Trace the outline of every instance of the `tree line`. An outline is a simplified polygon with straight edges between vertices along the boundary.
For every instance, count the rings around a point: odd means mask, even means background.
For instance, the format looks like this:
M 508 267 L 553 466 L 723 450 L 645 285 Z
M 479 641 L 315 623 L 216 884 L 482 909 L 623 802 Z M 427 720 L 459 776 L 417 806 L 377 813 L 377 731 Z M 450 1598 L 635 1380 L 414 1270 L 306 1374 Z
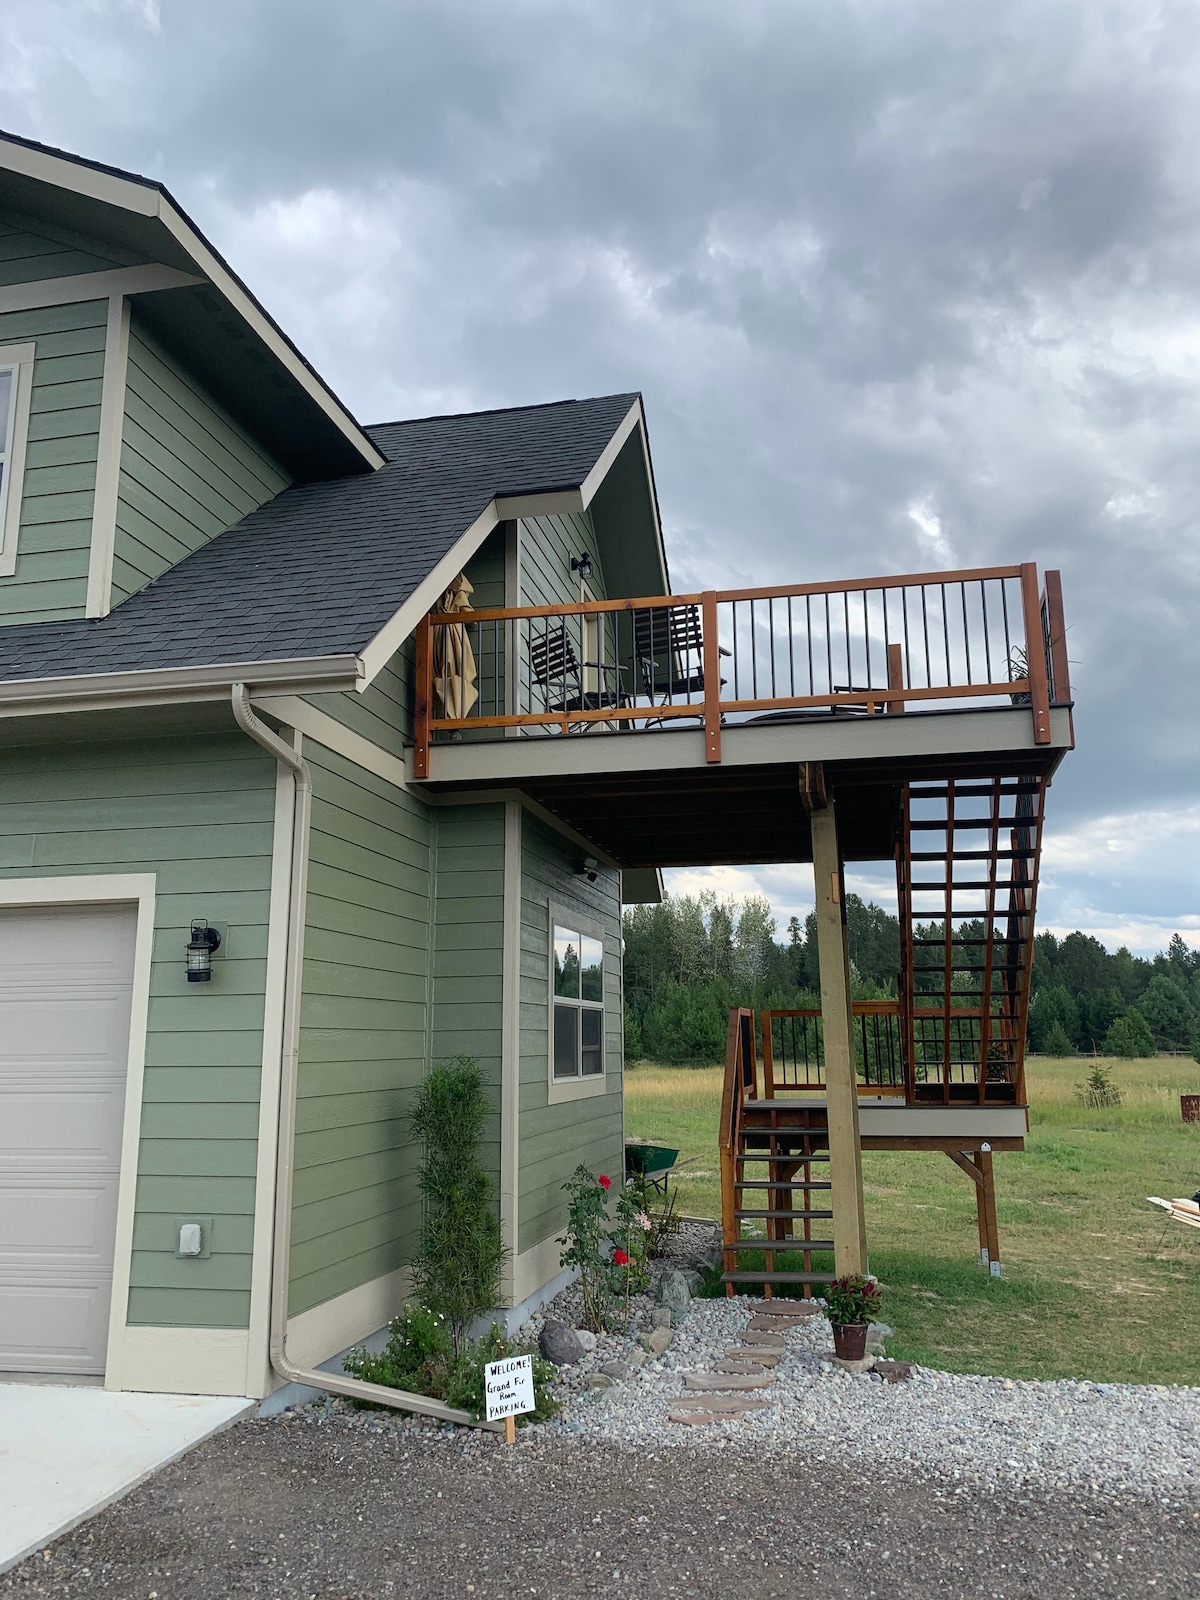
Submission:
M 782 940 L 768 900 L 760 896 L 721 900 L 712 893 L 627 908 L 624 919 L 627 1059 L 648 1059 L 677 1064 L 719 1062 L 723 1057 L 730 1006 L 801 1008 L 820 1006 L 815 914 L 789 920 Z M 1048 932 L 1036 936 L 1027 1037 L 1029 1051 L 1057 1055 L 1098 1052 L 1126 1056 L 1151 1055 L 1158 1049 L 1200 1052 L 1200 955 L 1175 934 L 1164 952 L 1150 958 L 1136 957 L 1125 946 L 1111 953 L 1094 937 L 1076 931 L 1061 939 Z M 899 962 L 899 920 L 882 908 L 849 893 L 846 905 L 853 998 L 880 999 L 895 995 Z M 941 957 L 918 948 L 917 988 L 932 987 L 937 980 L 922 983 L 921 956 L 932 964 Z M 963 925 L 959 933 L 966 938 L 983 930 Z M 933 924 L 925 933 L 941 934 Z

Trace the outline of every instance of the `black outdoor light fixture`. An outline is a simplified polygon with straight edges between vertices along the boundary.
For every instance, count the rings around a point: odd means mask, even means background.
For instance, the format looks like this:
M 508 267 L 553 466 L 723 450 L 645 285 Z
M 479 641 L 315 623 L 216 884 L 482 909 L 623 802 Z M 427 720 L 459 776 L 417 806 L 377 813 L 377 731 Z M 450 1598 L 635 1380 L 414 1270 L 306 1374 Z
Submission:
M 189 983 L 210 981 L 212 974 L 212 956 L 221 944 L 221 936 L 217 929 L 210 927 L 204 919 L 191 922 L 191 937 L 185 949 L 186 959 L 186 976 Z
M 593 575 L 592 559 L 588 551 L 584 550 L 580 555 L 571 558 L 571 571 L 578 574 L 581 580 L 587 582 Z

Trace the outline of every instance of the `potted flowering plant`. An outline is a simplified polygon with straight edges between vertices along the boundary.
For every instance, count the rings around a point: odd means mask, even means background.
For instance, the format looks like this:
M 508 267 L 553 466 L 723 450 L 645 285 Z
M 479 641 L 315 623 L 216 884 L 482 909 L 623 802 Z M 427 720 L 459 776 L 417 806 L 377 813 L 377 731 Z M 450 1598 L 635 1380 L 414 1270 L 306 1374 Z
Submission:
M 835 1356 L 844 1360 L 861 1360 L 865 1358 L 868 1325 L 880 1319 L 882 1298 L 877 1280 L 861 1275 L 837 1278 L 826 1287 L 824 1292 L 825 1314 L 832 1326 Z

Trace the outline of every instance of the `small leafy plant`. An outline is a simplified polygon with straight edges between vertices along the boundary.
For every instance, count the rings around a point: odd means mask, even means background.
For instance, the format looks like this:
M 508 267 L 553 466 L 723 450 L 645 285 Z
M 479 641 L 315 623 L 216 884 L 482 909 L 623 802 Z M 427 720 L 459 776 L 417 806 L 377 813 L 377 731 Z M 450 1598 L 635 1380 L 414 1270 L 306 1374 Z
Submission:
M 879 1321 L 881 1316 L 882 1296 L 876 1279 L 861 1275 L 837 1278 L 824 1289 L 825 1314 L 832 1325 L 858 1325 Z
M 360 1347 L 350 1351 L 342 1363 L 347 1372 L 368 1382 L 437 1398 L 481 1421 L 486 1415 L 485 1367 L 490 1362 L 528 1354 L 533 1356 L 535 1411 L 515 1419 L 518 1426 L 547 1419 L 558 1409 L 551 1389 L 556 1369 L 536 1353 L 508 1339 L 499 1324 L 494 1321 L 488 1334 L 455 1350 L 446 1318 L 413 1301 L 390 1325 L 388 1341 L 382 1351 L 372 1353 Z

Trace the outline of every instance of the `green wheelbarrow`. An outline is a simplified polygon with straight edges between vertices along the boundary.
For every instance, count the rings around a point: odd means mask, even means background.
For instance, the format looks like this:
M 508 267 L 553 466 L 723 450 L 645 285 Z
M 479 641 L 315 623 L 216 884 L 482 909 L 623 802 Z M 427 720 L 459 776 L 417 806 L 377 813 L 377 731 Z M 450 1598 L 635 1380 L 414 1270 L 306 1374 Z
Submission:
M 649 1141 L 629 1140 L 624 1145 L 625 1174 L 627 1179 L 636 1176 L 642 1177 L 648 1186 L 658 1190 L 665 1199 L 669 1177 L 678 1160 L 680 1150 Z

